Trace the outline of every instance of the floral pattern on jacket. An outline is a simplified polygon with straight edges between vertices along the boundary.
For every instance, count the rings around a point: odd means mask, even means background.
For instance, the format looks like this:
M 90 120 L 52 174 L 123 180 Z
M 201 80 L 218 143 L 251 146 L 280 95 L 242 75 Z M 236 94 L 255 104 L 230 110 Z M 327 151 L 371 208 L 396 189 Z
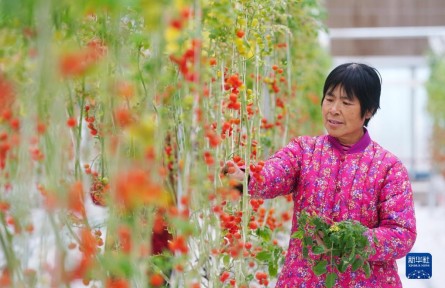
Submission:
M 370 257 L 371 277 L 367 279 L 361 270 L 354 272 L 350 270 L 340 274 L 334 287 L 402 287 L 397 270 L 396 259 L 404 257 L 413 246 L 416 238 L 416 226 L 412 190 L 406 169 L 396 157 L 371 139 L 366 130 L 364 136 L 345 153 L 336 139 L 328 135 L 313 137 L 304 136 L 296 138 L 266 161 L 261 173 L 265 180 L 260 183 L 251 177 L 248 190 L 252 197 L 271 198 L 292 193 L 294 204 L 294 210 L 292 222 L 292 234 L 297 228 L 297 217 L 302 210 L 313 211 L 336 222 L 351 219 L 359 221 L 370 229 L 365 233 L 371 241 L 375 235 L 377 242 L 374 246 L 376 253 Z M 307 260 L 302 257 L 300 240 L 291 238 L 286 259 L 279 278 L 276 287 L 324 287 L 324 275 L 316 276 L 312 271 Z

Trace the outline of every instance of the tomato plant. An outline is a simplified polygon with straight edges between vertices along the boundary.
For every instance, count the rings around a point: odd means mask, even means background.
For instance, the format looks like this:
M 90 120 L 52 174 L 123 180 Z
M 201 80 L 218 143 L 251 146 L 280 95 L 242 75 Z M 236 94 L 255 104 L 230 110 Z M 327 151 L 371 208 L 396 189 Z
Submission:
M 266 201 L 250 199 L 246 189 L 241 194 L 238 187 L 220 174 L 221 163 L 230 160 L 258 176 L 262 166 L 261 161 L 292 137 L 302 133 L 316 134 L 320 131 L 317 95 L 320 91 L 324 74 L 329 65 L 329 58 L 318 45 L 317 33 L 322 27 L 322 8 L 316 0 L 294 1 L 180 1 L 124 0 L 60 1 L 1 0 L 0 40 L 0 237 L 2 250 L 0 283 L 13 286 L 75 285 L 115 287 L 147 286 L 158 287 L 168 282 L 172 287 L 246 287 L 252 283 L 265 287 L 276 277 L 286 251 L 284 239 L 289 232 L 292 202 L 289 197 Z
M 346 220 L 336 223 L 322 218 L 315 213 L 309 214 L 303 210 L 298 219 L 298 230 L 291 236 L 302 241 L 302 255 L 312 263 L 312 269 L 315 275 L 319 275 L 326 274 L 326 287 L 333 287 L 338 277 L 338 273 L 344 273 L 349 267 L 353 272 L 363 268 L 366 277 L 370 277 L 370 266 L 367 260 L 371 254 L 375 253 L 364 232 L 368 229 L 357 221 L 350 220 Z M 309 252 L 316 256 L 316 261 L 309 256 Z M 373 241 L 378 241 L 375 237 Z

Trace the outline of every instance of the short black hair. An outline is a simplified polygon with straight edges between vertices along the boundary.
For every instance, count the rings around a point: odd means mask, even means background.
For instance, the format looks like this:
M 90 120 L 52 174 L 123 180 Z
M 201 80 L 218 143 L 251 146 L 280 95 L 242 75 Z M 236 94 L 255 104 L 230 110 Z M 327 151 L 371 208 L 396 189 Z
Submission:
M 349 99 L 357 97 L 360 103 L 361 111 L 361 117 L 364 117 L 365 113 L 369 111 L 374 115 L 380 107 L 381 82 L 381 76 L 377 69 L 362 63 L 346 63 L 340 65 L 333 69 L 327 77 L 325 81 L 321 103 L 322 103 L 327 93 L 332 91 L 339 85 L 341 85 L 345 91 Z M 363 126 L 367 126 L 370 119 L 366 119 Z

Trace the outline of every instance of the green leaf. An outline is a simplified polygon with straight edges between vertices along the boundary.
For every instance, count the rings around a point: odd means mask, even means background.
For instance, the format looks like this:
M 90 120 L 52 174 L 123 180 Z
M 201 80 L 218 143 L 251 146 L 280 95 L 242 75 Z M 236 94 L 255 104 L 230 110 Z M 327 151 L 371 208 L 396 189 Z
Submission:
M 277 264 L 273 262 L 269 262 L 269 267 L 268 271 L 270 276 L 273 277 L 275 277 L 278 273 L 278 266 Z
M 333 273 L 328 273 L 326 277 L 326 286 L 327 288 L 331 288 L 334 287 L 337 277 L 337 274 Z
M 261 261 L 267 261 L 271 259 L 272 255 L 270 252 L 266 251 L 262 251 L 260 252 L 256 255 L 256 259 L 260 260 Z
M 366 261 L 363 266 L 363 269 L 365 273 L 366 278 L 369 278 L 371 275 L 370 265 L 368 261 Z
M 165 271 L 171 270 L 173 266 L 172 259 L 172 255 L 165 251 L 161 254 L 155 255 L 147 259 L 148 262 L 151 262 L 151 265 L 153 265 L 159 268 L 160 270 Z
M 304 245 L 311 245 L 314 241 L 311 237 L 307 236 L 306 235 L 303 239 Z
M 272 146 L 272 142 L 269 137 L 266 137 L 262 136 L 261 138 L 260 136 L 260 141 L 261 145 L 266 147 L 270 147 Z
M 316 217 L 315 219 L 314 217 L 313 224 L 314 224 L 317 231 L 322 231 L 323 233 L 326 229 L 330 228 L 329 227 L 326 222 L 322 219 L 318 217 Z
M 303 257 L 306 258 L 308 257 L 308 248 L 307 247 L 303 247 L 302 249 Z
M 314 246 L 312 249 L 313 254 L 317 255 L 325 253 L 325 250 L 323 246 Z
M 349 262 L 348 262 L 344 260 L 341 261 L 341 262 L 336 265 L 336 266 L 338 270 L 338 271 L 342 273 L 346 271 L 347 265 L 348 267 Z
M 188 219 L 184 219 L 179 217 L 175 217 L 169 220 L 172 224 L 173 225 L 171 226 L 180 231 L 184 234 L 193 234 L 196 232 L 196 228 L 194 224 Z
M 101 263 L 105 269 L 114 275 L 117 275 L 121 277 L 127 277 L 127 278 L 132 276 L 134 272 L 133 265 L 133 263 L 127 255 L 119 255 L 107 254 L 102 257 L 101 258 Z
M 345 248 L 349 249 L 352 248 L 353 248 L 353 247 L 355 243 L 354 243 L 352 235 L 347 235 L 343 241 L 345 242 Z
M 276 247 L 273 251 L 273 252 L 274 259 L 278 259 L 283 255 L 282 251 L 283 253 L 283 249 L 280 247 Z
M 299 230 L 297 231 L 291 235 L 292 238 L 303 239 L 304 233 L 303 231 Z
M 265 228 L 258 228 L 256 231 L 258 236 L 264 240 L 265 242 L 269 242 L 270 241 L 272 237 L 272 233 L 270 229 L 267 227 L 263 227 Z
M 340 235 L 337 233 L 334 233 L 330 234 L 329 238 L 332 242 L 337 243 L 340 241 Z
M 318 276 L 323 274 L 327 272 L 327 264 L 328 264 L 326 260 L 321 260 L 323 261 L 319 261 L 313 268 L 313 272 Z
M 343 252 L 339 249 L 337 248 L 335 249 L 333 249 L 331 253 L 332 253 L 333 256 L 336 256 L 341 257 Z
M 352 266 L 352 271 L 356 271 L 361 267 L 363 266 L 363 259 L 361 258 L 357 258 L 353 261 Z
M 230 256 L 228 255 L 224 255 L 223 260 L 224 265 L 227 266 L 229 265 L 230 261 Z
M 334 244 L 331 239 L 330 237 L 324 237 L 323 240 L 325 247 L 331 247 L 335 246 L 332 244 Z

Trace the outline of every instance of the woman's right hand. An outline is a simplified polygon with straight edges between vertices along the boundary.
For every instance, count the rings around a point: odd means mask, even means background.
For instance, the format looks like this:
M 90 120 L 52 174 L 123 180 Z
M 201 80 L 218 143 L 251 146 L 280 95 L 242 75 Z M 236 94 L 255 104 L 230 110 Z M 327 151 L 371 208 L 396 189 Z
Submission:
M 238 180 L 236 181 L 242 182 L 243 181 L 245 176 L 245 172 L 239 168 L 237 164 L 230 160 L 226 162 L 221 170 L 222 174 L 228 177 L 230 178 L 228 179 Z

